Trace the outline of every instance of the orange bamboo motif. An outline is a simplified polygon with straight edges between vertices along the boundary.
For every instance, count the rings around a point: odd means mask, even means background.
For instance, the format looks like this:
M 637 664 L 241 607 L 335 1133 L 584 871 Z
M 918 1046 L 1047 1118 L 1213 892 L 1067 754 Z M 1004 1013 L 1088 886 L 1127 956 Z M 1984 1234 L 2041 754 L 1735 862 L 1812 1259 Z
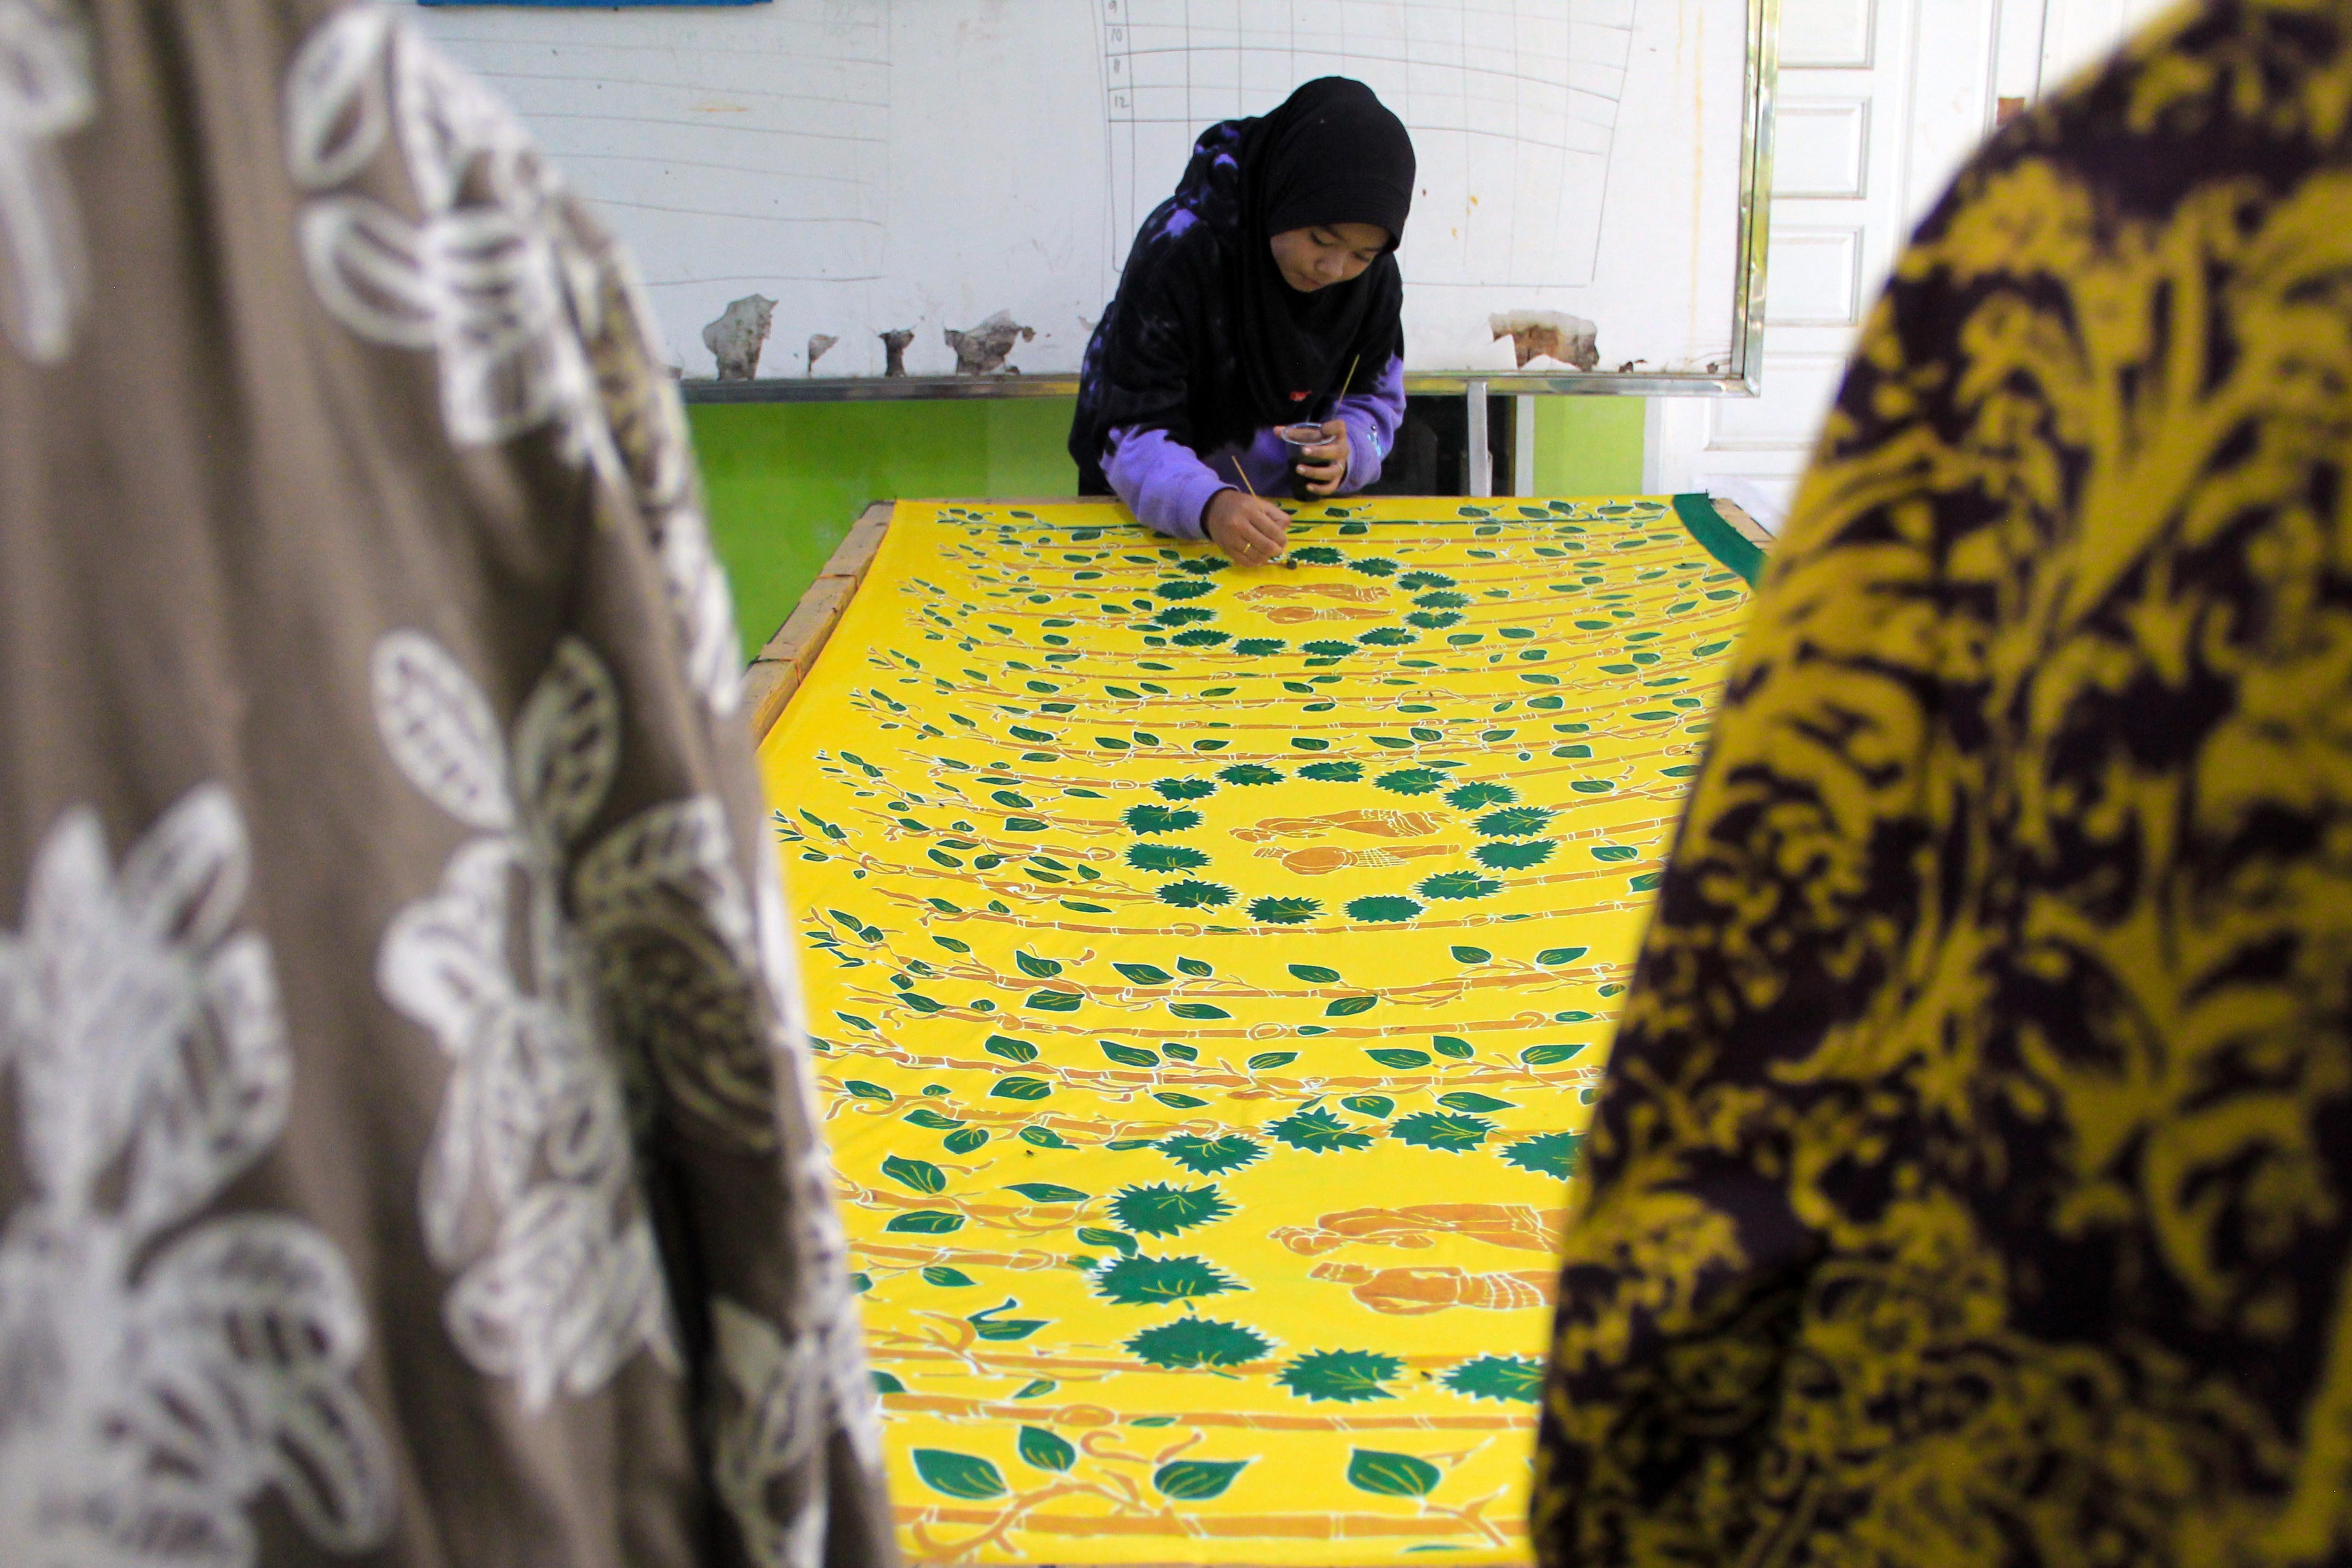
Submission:
M 1307 581 L 1291 581 L 1262 584 L 1235 593 L 1234 597 L 1246 604 L 1312 595 L 1357 604 L 1376 604 L 1386 598 L 1386 591 L 1377 586 L 1342 583 L 1318 583 Z
M 1286 851 L 1274 846 L 1255 851 L 1255 858 L 1278 858 L 1286 868 L 1297 875 L 1317 876 L 1350 868 L 1395 867 L 1415 858 L 1458 856 L 1462 852 L 1459 844 L 1401 846 L 1395 848 L 1360 848 L 1332 846 L 1315 846 Z
M 1501 1247 L 1549 1254 L 1559 1249 L 1563 1227 L 1560 1218 L 1523 1205 L 1458 1204 L 1409 1206 L 1396 1209 L 1361 1208 L 1320 1215 L 1313 1226 L 1278 1227 L 1270 1236 L 1293 1252 L 1314 1257 L 1353 1243 L 1415 1249 L 1428 1248 L 1441 1236 L 1459 1236 Z
M 1275 625 L 1292 625 L 1318 622 L 1383 620 L 1387 617 L 1381 609 L 1343 606 L 1318 606 L 1287 605 L 1275 608 L 1265 613 L 1265 618 Z
M 1435 812 L 1380 809 L 1358 809 L 1310 816 L 1261 818 L 1254 827 L 1235 829 L 1231 837 L 1242 841 L 1256 843 L 1277 837 L 1318 838 L 1336 830 L 1385 837 L 1424 837 L 1448 826 L 1448 818 Z
M 1351 1285 L 1350 1295 L 1375 1311 L 1395 1315 L 1420 1315 L 1456 1307 L 1492 1310 L 1516 1310 L 1551 1306 L 1556 1276 L 1549 1269 L 1477 1274 L 1452 1266 L 1373 1269 L 1360 1264 L 1335 1262 L 1319 1265 L 1308 1272 L 1310 1278 Z

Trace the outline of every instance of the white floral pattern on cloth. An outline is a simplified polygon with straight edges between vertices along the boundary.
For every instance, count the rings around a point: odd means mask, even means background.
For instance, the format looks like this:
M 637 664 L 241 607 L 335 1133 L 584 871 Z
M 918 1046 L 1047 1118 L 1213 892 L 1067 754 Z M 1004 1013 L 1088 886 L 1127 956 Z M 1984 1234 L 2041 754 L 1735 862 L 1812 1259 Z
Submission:
M 666 374 L 649 310 L 625 256 L 546 163 L 503 104 L 413 30 L 382 9 L 355 5 L 322 22 L 293 60 L 286 87 L 285 135 L 289 172 L 307 192 L 299 234 L 307 268 L 321 303 L 349 329 L 373 342 L 436 353 L 444 424 L 457 446 L 488 446 L 552 423 L 567 455 L 632 496 L 645 517 L 676 617 L 689 683 L 721 717 L 740 704 L 740 656 L 728 589 L 699 505 L 683 411 Z M 418 213 L 413 219 L 355 186 L 396 142 Z
M 96 110 L 89 37 L 74 0 L 0 0 L 0 328 L 23 356 L 39 364 L 65 359 L 87 300 L 89 265 L 79 210 L 58 156 L 55 142 L 92 121 Z
M 349 1270 L 335 1246 L 314 1226 L 282 1215 L 233 1214 L 184 1225 L 278 1141 L 288 1114 L 293 1072 L 267 941 L 236 928 L 250 868 L 245 826 L 226 790 L 205 784 L 173 805 L 112 869 L 96 814 L 78 807 L 58 819 L 31 864 L 22 931 L 0 933 L 0 1062 L 13 1077 L 26 1194 L 0 1233 L 0 1561 L 41 1568 L 247 1568 L 257 1550 L 246 1506 L 273 1489 L 308 1533 L 332 1550 L 355 1552 L 382 1540 L 393 1516 L 391 1468 L 382 1433 L 352 1381 L 369 1331 Z
M 403 910 L 383 939 L 378 978 L 389 1000 L 434 1034 L 456 1063 L 422 1180 L 425 1236 L 437 1263 L 462 1271 L 444 1307 L 451 1335 L 478 1370 L 518 1379 L 526 1408 L 596 1390 L 640 1347 L 673 1369 L 677 1363 L 656 1247 L 636 1184 L 630 1088 L 649 1068 L 670 1106 L 731 1148 L 763 1153 L 776 1147 L 772 1026 L 756 987 L 756 932 L 719 802 L 704 795 L 647 807 L 592 845 L 583 838 L 610 793 L 621 744 L 619 700 L 614 678 L 583 641 L 565 637 L 503 741 L 485 696 L 448 653 L 424 635 L 403 630 L 380 640 L 373 662 L 378 726 L 394 763 L 424 795 L 478 834 L 451 855 L 438 892 Z

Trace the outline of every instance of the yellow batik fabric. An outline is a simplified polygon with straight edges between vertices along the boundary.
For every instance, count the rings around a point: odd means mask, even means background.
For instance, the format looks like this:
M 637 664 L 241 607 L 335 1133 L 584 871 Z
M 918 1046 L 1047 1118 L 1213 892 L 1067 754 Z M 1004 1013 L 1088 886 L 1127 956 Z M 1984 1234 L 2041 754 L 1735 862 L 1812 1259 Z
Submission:
M 1286 566 L 1235 569 L 1211 547 L 1159 539 L 1113 506 L 901 504 L 869 576 L 762 753 L 803 956 L 905 1546 L 916 1560 L 1357 1564 L 1414 1552 L 1517 1563 L 1563 1191 L 1606 1052 L 1607 1034 L 1747 590 L 1657 499 L 1606 502 L 1359 502 L 1303 509 Z

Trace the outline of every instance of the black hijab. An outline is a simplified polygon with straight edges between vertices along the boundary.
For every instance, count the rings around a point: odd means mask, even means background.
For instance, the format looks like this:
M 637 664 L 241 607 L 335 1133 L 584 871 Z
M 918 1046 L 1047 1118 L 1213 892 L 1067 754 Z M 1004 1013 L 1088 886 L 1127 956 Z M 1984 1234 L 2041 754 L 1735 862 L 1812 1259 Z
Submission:
M 1353 365 L 1360 384 L 1369 384 L 1402 350 L 1402 283 L 1394 255 L 1410 207 L 1416 165 L 1404 127 L 1361 82 L 1328 77 L 1303 85 L 1269 115 L 1213 125 L 1198 142 L 1182 183 L 1139 229 L 1118 289 L 1088 346 L 1069 447 L 1089 489 L 1098 490 L 1103 442 L 1113 428 L 1160 428 L 1202 454 L 1248 437 L 1259 427 L 1325 416 Z M 1352 280 L 1303 294 L 1285 281 L 1268 244 L 1274 235 L 1300 227 L 1353 222 L 1376 224 L 1391 235 L 1390 250 Z

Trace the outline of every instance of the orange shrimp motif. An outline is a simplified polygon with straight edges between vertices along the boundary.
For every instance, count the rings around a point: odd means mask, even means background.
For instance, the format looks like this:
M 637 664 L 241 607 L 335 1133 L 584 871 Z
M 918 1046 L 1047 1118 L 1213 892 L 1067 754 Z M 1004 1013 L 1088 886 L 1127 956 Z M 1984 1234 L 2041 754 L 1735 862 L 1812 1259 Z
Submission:
M 1314 1257 L 1351 1243 L 1418 1249 L 1430 1247 L 1439 1237 L 1457 1236 L 1501 1247 L 1550 1255 L 1559 1249 L 1564 1232 L 1559 1217 L 1523 1205 L 1454 1204 L 1413 1205 L 1394 1209 L 1364 1208 L 1321 1215 L 1313 1226 L 1285 1226 L 1271 1231 L 1272 1237 L 1295 1253 Z
M 1515 1310 L 1551 1305 L 1556 1275 L 1549 1269 L 1476 1274 L 1453 1266 L 1374 1269 L 1353 1263 L 1325 1263 L 1310 1270 L 1310 1278 L 1349 1284 L 1352 1297 L 1373 1310 L 1393 1315 L 1421 1315 L 1457 1307 L 1493 1310 Z
M 1385 590 L 1374 586 L 1339 583 L 1266 583 L 1237 592 L 1234 596 L 1240 601 L 1253 603 L 1277 599 L 1317 596 L 1347 603 L 1371 604 L 1381 600 Z
M 1273 847 L 1258 849 L 1255 858 L 1278 858 L 1288 870 L 1300 875 L 1316 876 L 1352 868 L 1383 868 L 1402 865 L 1408 858 L 1459 854 L 1459 845 L 1408 845 L 1393 848 L 1358 848 L 1335 846 L 1308 847 L 1287 851 Z
M 1280 626 L 1320 621 L 1380 620 L 1386 618 L 1385 613 L 1378 609 L 1330 606 L 1316 607 L 1290 605 L 1278 607 L 1266 612 L 1265 619 Z
M 1304 817 L 1276 817 L 1262 819 L 1253 827 L 1237 829 L 1231 836 L 1244 842 L 1260 842 L 1277 837 L 1320 837 L 1335 830 L 1387 837 L 1421 837 L 1444 826 L 1446 820 L 1434 813 L 1376 809 L 1360 809 Z

